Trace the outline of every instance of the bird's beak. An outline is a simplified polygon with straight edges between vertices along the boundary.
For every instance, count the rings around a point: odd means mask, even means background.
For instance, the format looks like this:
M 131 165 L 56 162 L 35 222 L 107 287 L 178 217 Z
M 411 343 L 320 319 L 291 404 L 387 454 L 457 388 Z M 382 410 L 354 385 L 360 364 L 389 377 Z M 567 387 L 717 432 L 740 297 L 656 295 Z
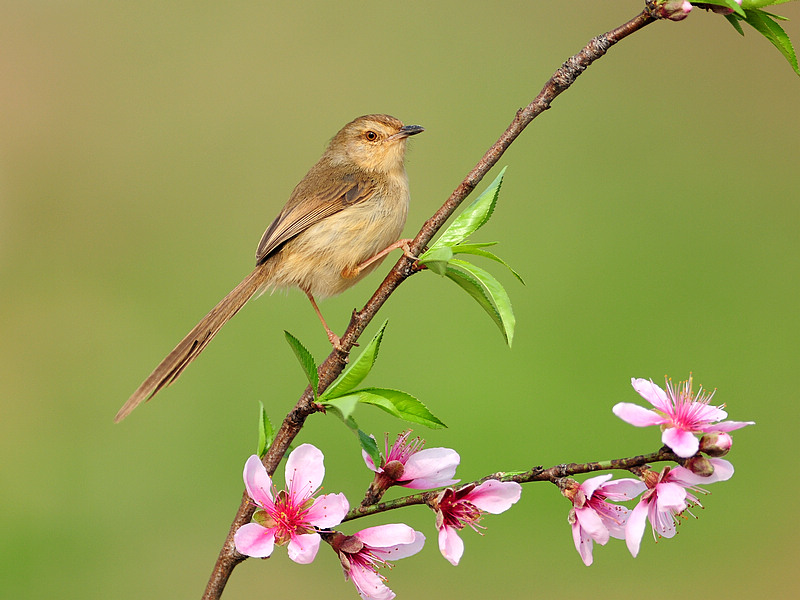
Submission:
M 418 134 L 424 131 L 424 127 L 417 125 L 408 125 L 402 127 L 396 134 L 392 135 L 390 139 L 403 139 L 408 137 L 414 135 Z

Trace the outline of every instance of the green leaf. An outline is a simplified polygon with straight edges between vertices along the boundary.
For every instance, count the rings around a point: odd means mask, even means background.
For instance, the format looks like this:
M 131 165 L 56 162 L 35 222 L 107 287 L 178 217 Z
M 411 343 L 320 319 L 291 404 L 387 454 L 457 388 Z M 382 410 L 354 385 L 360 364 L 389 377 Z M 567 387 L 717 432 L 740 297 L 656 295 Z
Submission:
M 482 247 L 496 244 L 498 242 L 493 242 L 489 243 L 462 244 L 451 247 L 454 254 L 470 254 L 484 257 L 496 261 L 503 265 L 525 286 L 525 283 L 521 276 L 509 265 L 499 257 L 493 253 L 482 249 Z
M 274 428 L 268 416 L 264 407 L 263 402 L 259 402 L 259 413 L 258 436 L 257 456 L 263 457 L 267 450 L 271 445 L 274 440 L 275 436 Z
M 336 397 L 332 399 L 320 399 L 320 404 L 324 406 L 328 410 L 332 409 L 344 422 L 350 419 L 359 401 L 359 397 L 357 393 L 355 394 L 348 394 Z
M 765 11 L 758 9 L 749 9 L 745 10 L 746 16 L 746 22 L 763 35 L 782 53 L 796 73 L 800 76 L 800 67 L 792 44 L 788 36 L 781 26 L 776 21 L 777 17 Z
M 471 295 L 484 309 L 494 321 L 503 334 L 507 344 L 511 346 L 514 334 L 515 320 L 509 296 L 501 284 L 488 272 L 468 262 L 457 259 L 453 259 L 448 267 L 446 275 Z
M 453 258 L 453 252 L 449 246 L 435 246 L 423 253 L 418 260 L 420 265 L 426 265 L 432 271 L 440 275 L 444 275 L 448 261 Z
M 744 31 L 739 21 L 742 20 L 733 14 L 724 15 L 728 21 L 740 35 L 744 36 Z
M 358 428 L 357 435 L 362 449 L 369 455 L 372 460 L 374 465 L 377 466 L 381 465 L 381 456 L 375 439 Z
M 765 6 L 774 5 L 791 2 L 796 0 L 742 0 L 742 8 L 745 9 L 761 8 Z
M 364 349 L 355 361 L 348 366 L 337 380 L 332 383 L 321 395 L 320 400 L 328 400 L 346 395 L 364 380 L 373 367 L 378 354 L 382 337 L 388 321 L 384 321 L 379 330 L 370 342 Z
M 444 246 L 451 246 L 463 242 L 470 235 L 476 231 L 488 221 L 494 210 L 506 168 L 505 166 L 496 178 L 481 195 L 466 207 L 434 244 L 432 248 Z
M 743 17 L 746 16 L 741 6 L 734 0 L 704 0 L 704 4 L 711 4 L 725 8 L 729 8 L 735 12 Z
M 304 347 L 300 341 L 287 331 L 284 331 L 286 339 L 300 363 L 313 390 L 315 399 L 317 396 L 319 380 L 317 367 L 313 357 L 308 350 Z
M 353 393 L 358 396 L 358 402 L 376 406 L 396 417 L 412 423 L 420 424 L 433 429 L 446 428 L 445 424 L 429 411 L 423 403 L 410 394 L 398 390 L 383 388 L 365 388 Z

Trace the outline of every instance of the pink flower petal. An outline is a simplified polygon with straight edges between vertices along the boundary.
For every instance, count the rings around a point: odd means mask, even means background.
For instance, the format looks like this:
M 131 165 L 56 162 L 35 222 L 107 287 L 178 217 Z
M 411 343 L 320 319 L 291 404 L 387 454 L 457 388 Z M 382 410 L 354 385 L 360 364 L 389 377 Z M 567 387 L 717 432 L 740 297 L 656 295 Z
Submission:
M 375 526 L 357 532 L 354 536 L 366 545 L 375 548 L 387 548 L 392 547 L 398 544 L 409 544 L 414 541 L 416 533 L 412 528 L 404 524 L 389 524 L 387 525 Z
M 287 460 L 285 471 L 286 488 L 290 495 L 294 497 L 298 494 L 309 496 L 315 492 L 321 484 L 324 477 L 324 457 L 321 451 L 311 444 L 303 444 L 292 451 Z
M 321 540 L 320 534 L 315 533 L 307 534 L 293 535 L 287 546 L 287 552 L 290 559 L 299 564 L 309 564 L 313 561 L 318 551 Z
M 705 477 L 698 475 L 683 467 L 675 467 L 670 471 L 669 476 L 670 480 L 674 481 L 678 484 L 686 487 L 713 483 L 730 479 L 734 473 L 733 465 L 727 460 L 715 458 L 710 458 L 709 460 L 714 468 L 713 474 L 709 477 Z
M 392 600 L 396 595 L 383 583 L 383 579 L 370 567 L 360 564 L 353 564 L 350 570 L 346 573 L 352 580 L 360 596 L 365 600 Z
M 734 473 L 734 467 L 729 461 L 719 458 L 709 458 L 710 461 L 714 467 L 714 474 L 710 477 L 714 477 L 716 481 L 725 481 L 731 478 Z
M 665 413 L 669 412 L 670 403 L 666 392 L 661 388 L 650 380 L 639 378 L 632 378 L 631 383 L 635 390 L 646 400 L 657 409 Z
M 676 533 L 675 523 L 673 516 L 673 512 L 671 509 L 663 510 L 654 502 L 648 506 L 648 517 L 654 530 L 660 535 L 667 538 L 672 538 Z M 680 512 L 684 509 L 682 509 L 674 512 Z M 684 508 L 687 506 L 684 503 Z
M 446 525 L 439 530 L 438 540 L 440 552 L 452 565 L 457 566 L 464 551 L 464 543 L 460 538 L 456 529 Z
M 652 503 L 657 506 L 658 512 L 664 512 L 668 510 L 674 510 L 681 513 L 686 507 L 686 491 L 684 487 L 676 483 L 663 482 L 656 485 L 657 494 L 656 501 Z
M 411 530 L 415 538 L 408 542 L 402 542 L 398 541 L 393 545 L 376 548 L 372 547 L 372 552 L 380 557 L 384 560 L 397 560 L 411 556 L 417 553 L 423 548 L 426 539 L 422 532 Z M 402 537 L 405 538 L 405 533 Z
M 587 499 L 591 498 L 597 488 L 612 478 L 612 474 L 604 474 L 606 475 L 595 476 L 584 481 L 580 486 L 586 496 Z
M 494 514 L 498 514 L 507 510 L 520 499 L 522 489 L 521 485 L 515 482 L 502 482 L 495 480 L 488 480 L 477 487 L 465 496 L 464 499 L 470 502 L 481 510 Z
M 626 544 L 633 557 L 637 556 L 640 548 L 641 540 L 645 530 L 648 511 L 648 502 L 643 498 L 629 514 L 626 526 Z
M 606 544 L 609 538 L 609 533 L 600 517 L 594 509 L 587 507 L 582 508 L 575 508 L 575 513 L 577 520 L 580 524 L 581 528 L 595 541 L 602 545 Z
M 697 424 L 705 422 L 714 422 L 724 420 L 727 416 L 727 412 L 716 406 L 704 404 L 700 402 L 695 401 L 691 403 L 693 421 Z
M 725 421 L 723 422 L 714 424 L 710 424 L 700 427 L 699 430 L 705 433 L 712 432 L 730 432 L 744 427 L 749 425 L 753 425 L 756 423 L 751 421 L 747 422 L 729 421 Z
M 239 528 L 234 535 L 234 543 L 238 552 L 244 555 L 258 558 L 262 558 L 270 556 L 274 548 L 274 530 L 265 528 L 255 523 L 248 523 Z
M 456 451 L 448 448 L 430 448 L 419 451 L 408 458 L 405 464 L 402 479 L 410 481 L 402 486 L 414 489 L 427 489 L 450 485 L 459 481 L 452 478 L 460 461 L 460 457 Z
M 635 404 L 623 402 L 615 405 L 612 410 L 614 414 L 629 424 L 640 427 L 655 425 L 660 425 L 669 421 L 651 410 L 645 408 Z
M 668 446 L 680 457 L 687 458 L 695 455 L 699 448 L 699 441 L 691 432 L 680 429 L 676 427 L 671 427 L 664 430 L 661 437 L 663 443 Z
M 362 449 L 362 456 L 365 463 L 368 468 L 374 472 L 378 472 L 378 468 L 375 465 L 373 460 L 367 452 Z
M 590 566 L 593 561 L 593 556 L 592 552 L 593 548 L 593 543 L 591 539 L 582 529 L 579 523 L 576 521 L 572 523 L 572 533 L 575 546 L 581 558 L 586 566 Z
M 337 494 L 328 494 L 317 497 L 313 505 L 306 514 L 306 520 L 311 524 L 321 528 L 328 528 L 333 527 L 341 523 L 349 508 L 349 504 L 344 494 L 341 493 Z
M 425 544 L 425 536 L 408 526 L 401 523 L 395 523 L 388 525 L 381 525 L 360 531 L 354 535 L 371 549 L 372 553 L 384 560 L 399 560 L 413 555 L 420 551 Z
M 248 495 L 254 500 L 256 504 L 262 507 L 272 506 L 273 500 L 271 490 L 272 482 L 265 468 L 257 455 L 251 455 L 247 461 L 244 468 L 243 475 L 244 482 Z
M 620 501 L 632 500 L 647 489 L 646 485 L 642 480 L 627 478 L 612 481 L 602 486 L 601 493 L 611 500 Z

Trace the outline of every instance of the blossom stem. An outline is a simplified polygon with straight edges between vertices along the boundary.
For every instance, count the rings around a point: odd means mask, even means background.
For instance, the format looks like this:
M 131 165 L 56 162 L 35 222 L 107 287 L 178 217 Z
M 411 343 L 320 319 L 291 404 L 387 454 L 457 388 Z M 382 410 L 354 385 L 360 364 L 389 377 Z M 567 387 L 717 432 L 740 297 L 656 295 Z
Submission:
M 548 468 L 537 466 L 525 472 L 499 472 L 488 475 L 479 480 L 452 487 L 458 489 L 470 486 L 476 486 L 488 480 L 509 481 L 520 483 L 546 481 L 557 483 L 561 478 L 598 471 L 615 470 L 634 470 L 647 464 L 667 461 L 682 464 L 685 460 L 674 454 L 668 447 L 664 446 L 656 452 L 631 457 L 583 463 L 571 463 L 555 465 Z M 362 505 L 350 510 L 341 522 L 351 521 L 355 519 L 409 506 L 429 504 L 439 495 L 439 491 L 426 491 L 367 506 Z

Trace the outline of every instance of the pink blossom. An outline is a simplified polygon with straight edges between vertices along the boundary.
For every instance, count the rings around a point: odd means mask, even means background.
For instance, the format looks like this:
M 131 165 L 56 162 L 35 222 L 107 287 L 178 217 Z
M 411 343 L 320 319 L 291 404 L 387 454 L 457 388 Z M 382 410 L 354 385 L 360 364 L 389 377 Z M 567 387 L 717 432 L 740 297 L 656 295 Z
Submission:
M 727 417 L 724 406 L 713 406 L 709 404 L 715 393 L 706 394 L 701 386 L 696 395 L 692 392 L 692 378 L 690 374 L 689 379 L 675 387 L 668 378 L 666 392 L 650 380 L 632 378 L 632 384 L 635 390 L 654 407 L 652 411 L 631 403 L 618 403 L 613 408 L 614 414 L 632 425 L 639 426 L 661 425 L 662 431 L 662 442 L 668 446 L 680 457 L 690 457 L 697 453 L 699 445 L 698 439 L 692 434 L 711 432 L 729 432 L 755 423 L 751 422 L 721 421 Z
M 410 431 L 406 431 L 398 436 L 394 444 L 389 449 L 388 434 L 385 443 L 385 450 L 380 467 L 376 467 L 371 457 L 362 449 L 362 454 L 367 467 L 378 474 L 376 484 L 384 490 L 393 485 L 397 485 L 413 489 L 428 489 L 450 485 L 460 481 L 452 478 L 460 461 L 458 453 L 454 450 L 446 448 L 435 448 L 423 449 L 424 441 L 419 438 L 409 441 Z
M 679 516 L 690 506 L 702 506 L 697 498 L 692 492 L 707 493 L 704 489 L 697 487 L 698 484 L 724 481 L 732 477 L 734 471 L 731 463 L 722 459 L 712 458 L 708 459 L 714 467 L 714 473 L 707 477 L 700 476 L 683 467 L 666 467 L 659 473 L 647 471 L 645 475 L 645 483 L 648 488 L 635 508 L 629 514 L 625 535 L 628 548 L 634 557 L 638 554 L 642 537 L 646 526 L 646 519 L 650 521 L 654 536 L 670 538 L 675 535 Z
M 344 570 L 345 578 L 352 580 L 361 598 L 368 600 L 390 600 L 396 596 L 385 584 L 386 578 L 376 571 L 381 567 L 393 567 L 387 560 L 397 560 L 418 553 L 422 548 L 426 539 L 423 534 L 404 524 L 391 524 L 373 527 L 360 531 L 352 536 L 346 536 L 337 532 L 330 541 L 331 545 L 338 554 Z
M 247 493 L 260 508 L 254 515 L 254 522 L 246 524 L 238 529 L 234 537 L 235 547 L 241 554 L 261 558 L 270 556 L 275 544 L 282 545 L 289 543 L 287 549 L 290 559 L 300 564 L 306 564 L 313 561 L 317 553 L 321 539 L 317 529 L 333 527 L 341 522 L 349 509 L 349 504 L 343 494 L 328 494 L 314 498 L 314 494 L 321 484 L 324 476 L 323 453 L 311 444 L 303 444 L 295 449 L 288 457 L 285 470 L 286 490 L 277 493 L 273 484 L 258 456 L 254 455 L 249 458 L 244 468 L 243 476 Z
M 629 511 L 626 507 L 606 502 L 606 499 L 618 501 L 632 500 L 646 489 L 645 483 L 637 479 L 622 479 L 606 483 L 613 475 L 607 474 L 588 479 L 579 485 L 573 480 L 561 493 L 573 503 L 569 516 L 575 546 L 585 565 L 590 566 L 593 561 L 593 541 L 605 546 L 610 537 L 625 539 L 625 525 Z
M 476 532 L 478 527 L 484 528 L 477 524 L 482 517 L 483 512 L 498 514 L 508 509 L 520 499 L 521 487 L 517 482 L 503 482 L 495 480 L 488 480 L 477 486 L 471 484 L 457 490 L 450 488 L 443 490 L 434 501 L 432 507 L 436 512 L 436 526 L 439 532 L 439 547 L 443 556 L 454 565 L 457 565 L 464 551 L 464 545 L 457 531 L 468 525 Z

